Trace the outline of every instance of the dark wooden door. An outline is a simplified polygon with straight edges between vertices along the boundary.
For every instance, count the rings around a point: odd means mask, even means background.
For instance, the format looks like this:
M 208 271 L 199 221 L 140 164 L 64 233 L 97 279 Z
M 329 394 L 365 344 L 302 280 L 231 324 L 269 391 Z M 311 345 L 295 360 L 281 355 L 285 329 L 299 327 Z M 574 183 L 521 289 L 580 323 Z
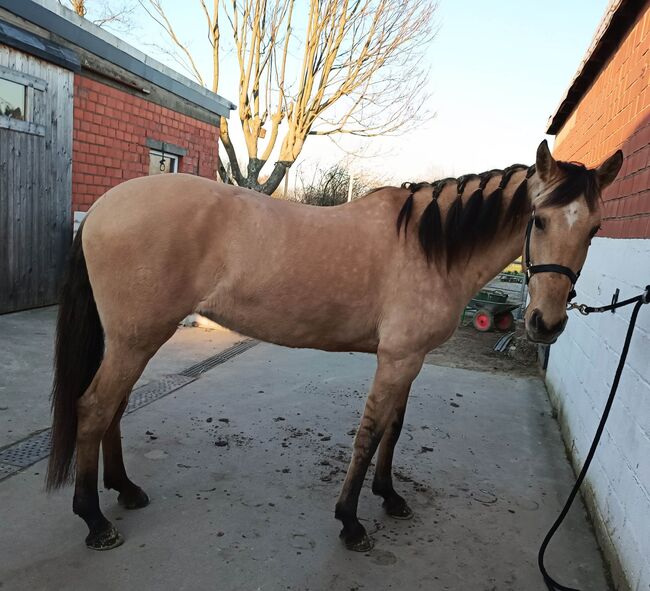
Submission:
M 8 116 L 0 112 L 0 313 L 4 313 L 56 303 L 65 259 L 72 235 L 71 184 L 73 77 L 71 72 L 4 46 L 0 47 L 0 101 L 13 101 Z

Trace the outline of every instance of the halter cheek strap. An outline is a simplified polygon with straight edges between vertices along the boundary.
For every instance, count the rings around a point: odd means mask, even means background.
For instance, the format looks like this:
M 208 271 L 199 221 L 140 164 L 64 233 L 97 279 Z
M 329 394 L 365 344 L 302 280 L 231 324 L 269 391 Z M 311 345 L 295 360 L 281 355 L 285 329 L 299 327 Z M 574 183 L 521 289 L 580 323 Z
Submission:
M 532 276 L 537 273 L 550 272 L 562 274 L 566 276 L 571 281 L 571 289 L 569 293 L 567 301 L 569 302 L 576 296 L 575 285 L 580 275 L 580 270 L 576 274 L 569 268 L 565 266 L 556 264 L 550 264 L 532 265 L 530 253 L 530 242 L 532 229 L 535 218 L 534 212 L 528 223 L 526 231 L 524 255 L 526 268 L 525 275 L 526 284 L 528 284 Z

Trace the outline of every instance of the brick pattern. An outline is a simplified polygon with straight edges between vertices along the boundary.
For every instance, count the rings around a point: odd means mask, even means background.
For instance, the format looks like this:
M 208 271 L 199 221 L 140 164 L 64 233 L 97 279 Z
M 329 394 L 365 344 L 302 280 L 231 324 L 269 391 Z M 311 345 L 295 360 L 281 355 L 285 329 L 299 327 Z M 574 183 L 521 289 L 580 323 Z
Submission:
M 205 123 L 76 73 L 74 83 L 74 109 L 72 198 L 74 210 L 86 211 L 104 192 L 123 181 L 148 174 L 149 166 L 149 149 L 145 143 L 147 137 L 187 148 L 187 155 L 179 158 L 179 172 L 187 172 L 209 178 L 216 178 L 218 163 L 218 146 L 219 130 L 218 126 Z
M 634 591 L 648 591 L 650 586 L 650 368 L 648 353 L 650 349 L 650 306 L 645 306 L 639 313 L 627 360 L 607 426 L 583 488 L 605 554 L 609 561 L 616 588 Z M 557 409 L 566 445 L 578 469 L 582 466 L 607 399 L 628 326 L 631 311 L 630 307 L 615 312 L 585 316 L 572 314 L 564 332 L 551 349 L 546 380 L 552 400 Z M 617 287 L 622 299 L 642 293 L 648 279 L 640 271 L 639 262 L 650 261 L 650 240 L 619 240 L 598 237 L 593 242 L 578 285 L 580 301 L 590 305 L 606 304 Z
M 583 162 L 589 166 L 596 166 L 617 149 L 623 149 L 625 161 L 617 179 L 603 194 L 605 203 L 603 227 L 599 235 L 620 238 L 650 238 L 650 1 L 646 7 L 580 102 L 557 136 L 554 154 L 558 159 Z

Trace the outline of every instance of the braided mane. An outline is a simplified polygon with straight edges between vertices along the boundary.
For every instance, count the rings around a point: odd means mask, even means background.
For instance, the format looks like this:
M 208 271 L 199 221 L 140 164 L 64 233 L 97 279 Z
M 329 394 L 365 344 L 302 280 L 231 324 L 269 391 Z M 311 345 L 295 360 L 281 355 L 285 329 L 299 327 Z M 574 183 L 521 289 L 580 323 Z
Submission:
M 530 214 L 532 207 L 528 194 L 528 179 L 535 173 L 535 166 L 515 164 L 504 169 L 494 169 L 478 174 L 469 174 L 454 178 L 446 178 L 431 182 L 405 183 L 401 186 L 410 192 L 398 215 L 396 223 L 398 237 L 403 227 L 406 237 L 413 210 L 414 193 L 426 188 L 431 188 L 431 200 L 422 213 L 417 226 L 418 240 L 428 261 L 434 260 L 445 261 L 448 269 L 454 262 L 470 255 L 475 249 L 490 243 L 498 233 L 511 232 Z M 545 206 L 563 206 L 584 195 L 591 210 L 595 207 L 598 197 L 597 183 L 594 173 L 580 164 L 557 161 L 557 165 L 564 174 L 564 179 L 544 200 Z M 514 174 L 527 170 L 526 177 L 518 184 L 509 203 L 504 207 L 504 191 L 510 183 Z M 438 201 L 443 190 L 452 184 L 456 186 L 456 197 L 443 214 Z M 496 176 L 500 179 L 498 186 L 490 194 L 485 194 L 486 185 Z M 478 180 L 478 187 L 469 195 L 465 195 L 467 184 Z

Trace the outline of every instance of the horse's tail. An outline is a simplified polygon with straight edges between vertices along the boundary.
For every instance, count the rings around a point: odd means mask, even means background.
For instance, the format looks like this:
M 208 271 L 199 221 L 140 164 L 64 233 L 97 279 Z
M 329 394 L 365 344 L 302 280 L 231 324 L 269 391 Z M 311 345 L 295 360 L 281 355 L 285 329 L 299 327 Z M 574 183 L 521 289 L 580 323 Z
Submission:
M 83 222 L 75 238 L 70 252 L 60 297 L 56 334 L 53 388 L 51 398 L 53 420 L 51 436 L 51 449 L 45 486 L 48 490 L 60 487 L 71 479 L 77 432 L 77 401 L 89 386 L 101 363 L 104 352 L 104 335 L 88 275 L 82 244 Z

